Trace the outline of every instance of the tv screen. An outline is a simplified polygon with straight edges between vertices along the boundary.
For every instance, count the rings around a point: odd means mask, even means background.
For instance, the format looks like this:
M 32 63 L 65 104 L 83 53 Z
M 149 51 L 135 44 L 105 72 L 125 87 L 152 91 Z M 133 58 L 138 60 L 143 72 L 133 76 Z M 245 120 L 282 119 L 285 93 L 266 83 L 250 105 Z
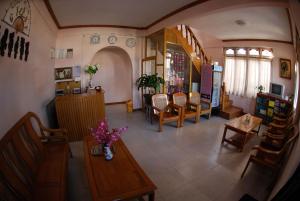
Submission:
M 279 84 L 271 83 L 270 86 L 270 93 L 277 96 L 283 97 L 284 90 L 284 86 Z

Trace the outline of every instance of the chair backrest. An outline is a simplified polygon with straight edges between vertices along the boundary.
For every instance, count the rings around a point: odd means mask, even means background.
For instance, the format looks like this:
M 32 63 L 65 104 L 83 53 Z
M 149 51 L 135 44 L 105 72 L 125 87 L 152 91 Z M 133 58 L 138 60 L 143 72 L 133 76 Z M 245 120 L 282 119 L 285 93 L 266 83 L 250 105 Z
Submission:
M 175 104 L 183 107 L 186 106 L 187 100 L 186 94 L 185 94 L 181 92 L 177 92 L 179 93 L 174 93 L 173 96 L 173 103 Z
M 196 92 L 190 92 L 189 95 L 189 99 L 190 103 L 196 104 L 200 104 L 200 93 Z
M 167 95 L 165 94 L 156 94 L 152 96 L 152 104 L 153 106 L 158 108 L 162 110 L 164 110 L 167 106 L 169 102 L 168 101 Z M 154 113 L 156 114 L 159 112 L 155 110 L 154 109 Z
M 0 141 L 0 188 L 0 196 L 4 192 L 6 192 L 4 200 L 32 200 L 33 187 L 36 176 L 37 175 L 38 167 L 44 156 L 44 149 L 43 145 L 40 141 L 38 134 L 35 130 L 32 124 L 33 118 L 39 125 L 40 121 L 37 116 L 33 113 L 29 112 L 14 125 L 3 137 Z

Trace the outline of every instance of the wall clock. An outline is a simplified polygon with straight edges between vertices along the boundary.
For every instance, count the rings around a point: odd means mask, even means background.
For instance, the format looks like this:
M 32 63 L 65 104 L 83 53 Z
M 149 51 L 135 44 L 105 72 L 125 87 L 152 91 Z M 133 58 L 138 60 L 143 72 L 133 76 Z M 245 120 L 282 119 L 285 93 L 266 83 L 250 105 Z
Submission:
M 115 44 L 117 42 L 118 38 L 114 35 L 110 35 L 108 38 L 108 43 L 111 44 Z
M 131 48 L 136 46 L 136 39 L 134 38 L 128 38 L 126 41 L 126 46 Z
M 15 32 L 20 32 L 28 36 L 29 36 L 31 23 L 31 14 L 30 5 L 28 1 L 29 0 L 12 0 L 10 3 L 9 8 L 6 9 L 6 12 L 4 17 L 3 18 L 3 22 L 14 28 L 17 31 Z
M 90 44 L 99 44 L 100 42 L 100 35 L 99 34 L 95 34 L 91 36 L 90 40 Z

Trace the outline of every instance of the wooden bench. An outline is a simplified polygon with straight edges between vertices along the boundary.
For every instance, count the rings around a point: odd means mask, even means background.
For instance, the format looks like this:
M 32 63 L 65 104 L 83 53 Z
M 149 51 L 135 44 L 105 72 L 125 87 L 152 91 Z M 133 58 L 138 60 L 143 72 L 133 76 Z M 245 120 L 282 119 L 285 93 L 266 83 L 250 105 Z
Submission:
M 11 201 L 61 201 L 66 200 L 66 191 L 68 164 L 68 159 L 71 154 L 66 135 L 66 130 L 60 129 L 48 129 L 43 126 L 39 118 L 34 113 L 29 112 L 16 123 L 3 137 L 0 141 L 0 200 Z

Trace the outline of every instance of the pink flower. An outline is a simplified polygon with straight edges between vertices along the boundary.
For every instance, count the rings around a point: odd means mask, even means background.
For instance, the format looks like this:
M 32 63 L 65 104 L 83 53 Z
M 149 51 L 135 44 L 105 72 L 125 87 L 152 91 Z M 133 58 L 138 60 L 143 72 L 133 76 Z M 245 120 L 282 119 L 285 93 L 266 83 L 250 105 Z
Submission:
M 112 143 L 117 141 L 121 138 L 121 134 L 126 131 L 127 131 L 128 127 L 115 128 L 114 127 L 110 133 L 109 129 L 108 124 L 106 120 L 103 120 L 98 123 L 98 127 L 96 128 L 91 128 L 91 132 L 92 134 L 95 138 L 97 142 L 101 143 L 106 144 L 110 147 L 112 144 Z

